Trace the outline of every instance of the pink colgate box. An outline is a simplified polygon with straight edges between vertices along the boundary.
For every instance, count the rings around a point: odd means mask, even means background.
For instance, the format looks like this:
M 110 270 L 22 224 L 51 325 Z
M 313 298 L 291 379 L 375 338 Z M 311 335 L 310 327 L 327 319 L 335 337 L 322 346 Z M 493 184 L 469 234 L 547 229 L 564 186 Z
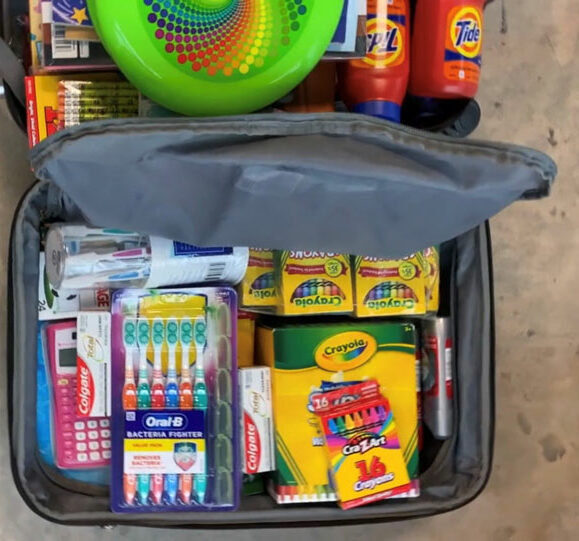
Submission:
M 107 312 L 94 312 L 79 312 L 77 319 L 77 415 L 84 417 L 108 417 L 111 413 L 111 391 L 110 387 L 111 357 L 110 337 L 111 331 L 111 315 Z
M 275 467 L 275 440 L 273 426 L 271 390 L 271 380 L 270 367 L 250 367 L 240 369 L 239 374 L 241 403 L 243 415 L 242 426 L 243 473 L 254 474 L 272 471 Z

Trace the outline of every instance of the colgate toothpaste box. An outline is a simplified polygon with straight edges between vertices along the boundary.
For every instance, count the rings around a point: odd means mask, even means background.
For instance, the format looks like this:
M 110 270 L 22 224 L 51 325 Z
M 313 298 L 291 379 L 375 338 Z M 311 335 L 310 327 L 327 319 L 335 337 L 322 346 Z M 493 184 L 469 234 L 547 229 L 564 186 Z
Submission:
M 77 414 L 82 417 L 108 417 L 111 413 L 111 391 L 110 387 L 111 355 L 110 337 L 111 333 L 111 315 L 107 312 L 92 312 L 79 312 L 77 320 Z
M 269 367 L 250 367 L 239 369 L 240 392 L 241 404 L 243 414 L 242 421 L 242 430 L 243 472 L 247 474 L 254 474 L 272 471 L 275 467 L 275 442 L 272 413 L 271 376 Z

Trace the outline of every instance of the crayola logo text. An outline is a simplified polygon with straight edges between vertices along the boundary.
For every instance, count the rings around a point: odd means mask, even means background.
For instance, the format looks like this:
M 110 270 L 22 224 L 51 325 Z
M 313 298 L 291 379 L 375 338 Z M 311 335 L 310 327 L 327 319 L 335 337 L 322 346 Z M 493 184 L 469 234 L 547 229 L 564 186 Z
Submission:
M 339 296 L 333 296 L 329 297 L 316 295 L 318 296 L 310 297 L 296 298 L 291 301 L 300 307 L 313 306 L 324 306 L 329 305 L 338 306 L 342 303 L 343 299 Z
M 366 301 L 366 306 L 371 309 L 376 310 L 380 310 L 390 308 L 396 308 L 413 309 L 416 303 L 415 299 L 405 299 L 387 298 L 389 299 L 370 300 Z
M 317 348 L 314 355 L 316 363 L 323 369 L 334 372 L 352 370 L 361 366 L 374 356 L 377 350 L 377 344 L 375 338 L 367 333 L 359 331 L 348 331 L 332 336 L 321 343 Z
M 260 299 L 264 299 L 274 297 L 276 296 L 276 293 L 275 288 L 271 288 L 267 289 L 260 289 L 262 290 L 254 289 L 250 292 L 254 297 Z

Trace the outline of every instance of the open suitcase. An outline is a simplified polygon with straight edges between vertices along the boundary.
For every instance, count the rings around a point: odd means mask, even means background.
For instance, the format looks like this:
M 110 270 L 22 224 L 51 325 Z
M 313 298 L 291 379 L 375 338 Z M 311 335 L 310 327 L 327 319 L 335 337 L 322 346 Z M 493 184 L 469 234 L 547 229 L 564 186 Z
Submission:
M 64 524 L 91 525 L 130 524 L 144 526 L 215 528 L 315 525 L 392 520 L 425 516 L 456 509 L 474 499 L 483 489 L 491 472 L 494 432 L 494 324 L 491 243 L 487 219 L 517 200 L 547 197 L 556 173 L 555 164 L 546 156 L 534 150 L 504 144 L 455 139 L 352 114 L 315 115 L 266 114 L 212 119 L 119 120 L 89 123 L 58 133 L 34 148 L 30 159 L 38 181 L 23 198 L 14 218 L 9 262 L 8 401 L 12 473 L 20 493 L 32 510 L 47 519 Z M 344 512 L 332 504 L 278 506 L 266 495 L 244 498 L 238 511 L 204 513 L 112 514 L 107 493 L 68 479 L 43 464 L 36 452 L 36 403 L 28 399 L 36 388 L 36 348 L 38 264 L 41 221 L 80 219 L 203 245 L 275 246 L 287 249 L 310 249 L 395 257 L 444 241 L 450 279 L 447 293 L 454 322 L 456 352 L 454 410 L 456 421 L 452 437 L 429 449 L 421 477 L 420 498 L 388 501 Z M 13 17 L 13 4 L 4 3 L 4 15 Z M 9 89 L 16 117 L 22 113 L 12 93 Z

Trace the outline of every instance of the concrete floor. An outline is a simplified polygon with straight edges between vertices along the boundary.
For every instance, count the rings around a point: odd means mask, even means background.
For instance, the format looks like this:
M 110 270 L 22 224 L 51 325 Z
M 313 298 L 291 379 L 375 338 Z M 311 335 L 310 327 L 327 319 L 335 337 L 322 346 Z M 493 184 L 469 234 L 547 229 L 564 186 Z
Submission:
M 46 523 L 28 511 L 11 482 L 7 437 L 0 439 L 0 540 L 51 539 L 82 539 L 118 538 L 145 540 L 163 538 L 180 539 L 261 540 L 275 536 L 280 541 L 291 540 L 297 535 L 313 539 L 413 539 L 527 540 L 576 539 L 579 516 L 579 402 L 576 381 L 579 376 L 579 331 L 574 324 L 577 311 L 575 265 L 579 262 L 573 251 L 579 244 L 579 156 L 571 143 L 579 131 L 579 37 L 575 26 L 579 18 L 578 0 L 497 0 L 487 8 L 483 79 L 479 96 L 485 115 L 476 137 L 507 141 L 536 147 L 554 156 L 561 170 L 551 198 L 542 201 L 518 203 L 493 220 L 497 330 L 497 419 L 494 469 L 489 484 L 481 496 L 465 508 L 439 517 L 402 523 L 293 531 L 189 532 L 167 532 L 122 528 L 109 532 L 94 528 L 65 528 Z M 32 179 L 25 163 L 26 142 L 8 120 L 5 110 L 0 108 L 0 241 L 2 252 L 6 255 L 10 223 L 17 201 Z M 0 302 L 5 299 L 6 259 L 0 257 Z M 0 310 L 0 351 L 4 352 L 5 312 Z M 7 434 L 4 414 L 0 418 L 0 434 Z M 0 390 L 5 396 L 5 378 L 0 376 Z

